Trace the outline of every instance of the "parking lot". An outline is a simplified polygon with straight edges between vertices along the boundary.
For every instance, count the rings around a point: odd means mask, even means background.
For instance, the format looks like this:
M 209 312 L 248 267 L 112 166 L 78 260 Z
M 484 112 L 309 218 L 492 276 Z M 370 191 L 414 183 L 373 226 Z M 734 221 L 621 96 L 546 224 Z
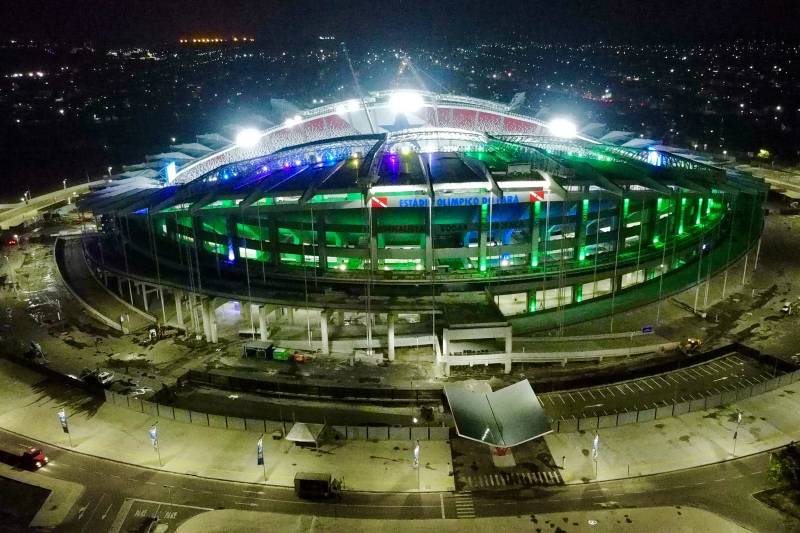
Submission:
M 774 368 L 767 368 L 746 356 L 736 353 L 732 353 L 707 362 L 690 366 L 674 371 L 603 386 L 539 395 L 550 418 L 594 416 L 648 408 L 678 402 L 688 401 L 758 383 L 774 377 Z

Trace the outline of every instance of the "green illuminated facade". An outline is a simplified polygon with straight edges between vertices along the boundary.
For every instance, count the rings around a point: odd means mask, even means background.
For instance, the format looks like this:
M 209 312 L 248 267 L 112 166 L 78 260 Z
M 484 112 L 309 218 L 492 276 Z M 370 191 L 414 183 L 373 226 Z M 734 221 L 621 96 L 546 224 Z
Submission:
M 720 270 L 746 252 L 760 236 L 766 186 L 754 177 L 704 165 L 671 153 L 531 135 L 497 135 L 429 129 L 413 140 L 408 133 L 367 135 L 303 147 L 220 167 L 186 185 L 152 190 L 125 199 L 90 206 L 107 224 L 103 261 L 188 290 L 287 303 L 332 302 L 339 308 L 364 309 L 364 295 L 369 294 L 377 309 L 428 309 L 443 295 L 457 302 L 459 295 L 484 294 L 506 316 L 546 313 L 557 308 L 582 305 L 623 292 L 642 291 L 642 303 L 652 301 L 654 285 L 674 291 L 692 284 L 699 274 Z

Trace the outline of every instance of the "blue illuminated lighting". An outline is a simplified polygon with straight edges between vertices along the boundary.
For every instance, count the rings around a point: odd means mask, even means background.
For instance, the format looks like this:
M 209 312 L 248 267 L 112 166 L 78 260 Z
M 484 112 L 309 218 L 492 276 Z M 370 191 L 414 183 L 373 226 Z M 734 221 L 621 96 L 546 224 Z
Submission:
M 228 244 L 228 261 L 232 263 L 233 262 L 235 261 L 235 255 L 233 245 L 231 241 L 229 241 Z
M 134 212 L 134 214 L 140 214 L 138 215 L 147 214 L 148 212 L 148 208 L 143 208 Z
M 302 161 L 298 159 L 294 161 L 295 166 L 300 166 L 302 163 Z
M 655 166 L 662 166 L 664 157 L 660 152 L 651 148 L 648 148 L 647 160 L 648 164 Z

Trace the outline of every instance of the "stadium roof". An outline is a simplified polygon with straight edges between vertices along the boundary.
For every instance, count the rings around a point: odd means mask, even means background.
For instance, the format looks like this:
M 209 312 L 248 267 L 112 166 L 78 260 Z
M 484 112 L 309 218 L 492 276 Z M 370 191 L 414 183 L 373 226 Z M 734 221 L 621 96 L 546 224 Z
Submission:
M 640 138 L 633 147 L 602 143 L 591 138 L 554 138 L 540 121 L 509 112 L 502 104 L 458 96 L 423 93 L 404 94 L 406 109 L 399 109 L 392 92 L 371 94 L 365 109 L 360 101 L 349 101 L 310 110 L 286 124 L 264 133 L 258 145 L 246 150 L 231 144 L 198 160 L 177 152 L 158 154 L 159 161 L 140 166 L 126 167 L 126 171 L 150 167 L 160 170 L 169 158 L 183 163 L 176 176 L 164 191 L 129 195 L 127 188 L 103 193 L 111 196 L 124 192 L 136 202 L 114 201 L 92 202 L 94 208 L 136 212 L 147 206 L 150 212 L 183 209 L 238 208 L 314 203 L 329 207 L 355 202 L 365 205 L 369 198 L 406 194 L 438 199 L 461 194 L 523 195 L 545 192 L 557 200 L 582 190 L 602 191 L 619 196 L 629 189 L 667 194 L 682 190 L 707 193 L 714 189 L 726 191 L 742 190 L 742 186 L 726 180 L 726 171 L 695 160 L 680 152 L 655 149 Z M 197 137 L 206 144 L 228 140 L 211 134 Z M 188 152 L 202 152 L 203 145 L 195 143 L 184 145 Z

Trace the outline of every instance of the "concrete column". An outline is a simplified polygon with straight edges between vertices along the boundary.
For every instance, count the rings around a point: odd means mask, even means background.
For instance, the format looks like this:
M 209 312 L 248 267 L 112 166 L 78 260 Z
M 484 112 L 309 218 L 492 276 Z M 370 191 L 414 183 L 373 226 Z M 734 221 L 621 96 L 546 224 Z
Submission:
M 510 354 L 512 351 L 513 342 L 512 341 L 512 329 L 510 326 L 506 328 L 505 339 L 505 353 Z
M 141 294 L 143 302 L 143 306 L 146 313 L 149 311 L 147 292 L 146 288 L 144 284 L 140 284 L 139 287 Z
M 487 268 L 487 251 L 488 229 L 488 204 L 482 204 L 479 209 L 480 218 L 479 219 L 480 223 L 479 238 L 479 269 L 484 272 Z
M 322 310 L 320 316 L 320 328 L 322 348 L 322 353 L 326 355 L 330 353 L 329 337 L 328 332 L 328 328 L 329 310 Z
M 261 341 L 268 341 L 268 336 L 267 319 L 268 309 L 266 305 L 258 306 L 259 332 Z
M 200 300 L 200 309 L 202 317 L 203 331 L 204 336 L 207 342 L 211 342 L 211 324 L 209 314 L 209 308 L 206 297 Z
M 289 324 L 294 324 L 294 308 L 292 307 L 286 307 L 285 310 L 287 320 Z
M 118 293 L 120 296 L 124 296 L 121 277 L 118 276 L 117 279 L 117 283 Z
M 449 356 L 449 329 L 445 328 L 444 327 L 442 335 L 442 354 L 445 358 Z
M 530 202 L 530 236 L 531 240 L 530 257 L 530 267 L 539 267 L 539 254 L 540 230 L 539 218 L 541 209 L 541 201 Z
M 586 197 L 577 203 L 575 223 L 575 237 L 573 247 L 573 261 L 580 261 L 585 260 L 585 254 L 584 250 L 586 235 L 586 225 L 588 220 L 589 206 L 589 201 Z
M 387 344 L 388 348 L 388 358 L 390 362 L 395 360 L 395 315 L 392 313 L 388 313 L 387 320 L 387 328 L 388 340 Z
M 325 213 L 324 212 L 318 216 L 315 222 L 316 223 L 317 239 L 318 268 L 323 271 L 327 270 L 327 259 L 326 224 Z
M 246 324 L 251 324 L 251 304 L 248 302 L 240 301 L 240 316 L 242 321 Z
M 206 302 L 208 310 L 210 329 L 209 333 L 211 338 L 210 342 L 214 343 L 218 343 L 218 338 L 217 325 L 216 321 L 214 299 L 210 297 Z
M 339 311 L 335 313 L 336 326 L 343 327 L 344 325 L 344 311 Z
M 183 291 L 175 290 L 174 294 L 176 313 L 176 320 L 179 327 L 184 327 L 183 316 Z

